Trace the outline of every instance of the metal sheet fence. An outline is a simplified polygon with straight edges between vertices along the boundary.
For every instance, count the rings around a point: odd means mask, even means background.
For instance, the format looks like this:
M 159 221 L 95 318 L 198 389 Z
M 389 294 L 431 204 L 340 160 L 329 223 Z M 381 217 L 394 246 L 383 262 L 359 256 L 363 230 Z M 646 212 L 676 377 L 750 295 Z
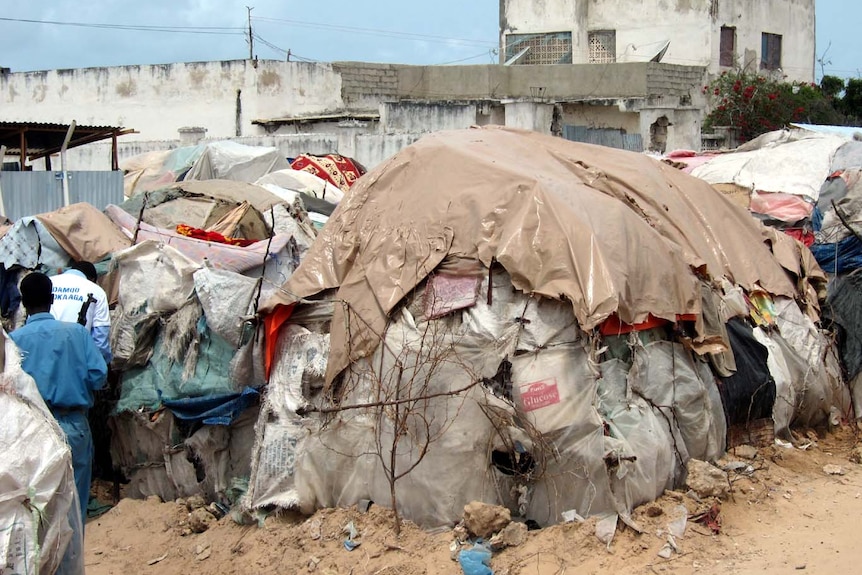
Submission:
M 643 140 L 641 134 L 628 134 L 619 129 L 613 129 L 591 128 L 584 126 L 563 125 L 563 137 L 571 141 L 595 144 L 614 148 L 637 152 L 643 152 Z
M 14 221 L 22 217 L 53 211 L 63 206 L 63 191 L 62 172 L 5 172 L 0 172 L 0 205 L 3 209 L 3 215 Z M 69 193 L 70 203 L 87 202 L 101 210 L 111 203 L 118 204 L 123 201 L 123 173 L 119 171 L 69 171 Z

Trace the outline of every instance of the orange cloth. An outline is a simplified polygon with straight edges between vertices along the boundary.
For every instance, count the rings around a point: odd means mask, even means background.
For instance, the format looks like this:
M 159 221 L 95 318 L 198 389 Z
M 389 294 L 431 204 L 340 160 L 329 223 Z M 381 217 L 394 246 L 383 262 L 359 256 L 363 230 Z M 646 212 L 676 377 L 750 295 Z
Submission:
M 289 319 L 296 304 L 289 305 L 279 305 L 269 314 L 264 319 L 266 344 L 265 367 L 266 379 L 269 380 L 271 369 L 274 362 L 278 333 L 283 324 Z
M 200 229 L 184 224 L 177 224 L 176 229 L 177 233 L 181 235 L 207 241 L 239 246 L 240 247 L 246 247 L 256 242 L 256 240 L 252 240 L 237 238 L 227 237 L 219 233 Z

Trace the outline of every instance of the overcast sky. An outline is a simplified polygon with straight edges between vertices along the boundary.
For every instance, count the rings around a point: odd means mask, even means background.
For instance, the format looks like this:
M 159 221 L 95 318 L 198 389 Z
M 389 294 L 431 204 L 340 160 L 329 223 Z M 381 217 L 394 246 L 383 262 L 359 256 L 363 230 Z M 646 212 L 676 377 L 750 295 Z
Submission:
M 124 0 L 4 0 L 0 18 L 25 19 L 118 26 L 207 28 L 191 32 L 136 30 L 0 21 L 0 65 L 15 71 L 246 58 L 248 54 L 246 2 L 222 0 L 149 0 L 137 3 Z M 323 61 L 351 60 L 419 64 L 476 64 L 496 62 L 499 0 L 439 0 L 429 3 L 398 0 L 299 2 L 292 0 L 246 0 L 252 6 L 252 27 L 257 37 L 254 53 L 261 58 L 284 59 L 288 49 L 295 58 Z M 862 32 L 862 3 L 857 0 L 817 0 L 817 57 L 826 53 L 826 73 L 847 77 L 862 76 Z

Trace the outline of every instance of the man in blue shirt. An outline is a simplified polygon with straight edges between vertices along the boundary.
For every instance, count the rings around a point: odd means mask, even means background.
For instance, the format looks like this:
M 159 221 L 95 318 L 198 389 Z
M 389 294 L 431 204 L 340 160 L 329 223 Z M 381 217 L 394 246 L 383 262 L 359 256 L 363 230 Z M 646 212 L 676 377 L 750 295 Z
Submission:
M 22 352 L 22 369 L 34 379 L 41 395 L 64 432 L 71 449 L 75 480 L 80 502 L 83 522 L 86 518 L 92 468 L 93 444 L 87 413 L 94 401 L 93 392 L 104 385 L 108 367 L 86 328 L 80 324 L 57 321 L 49 312 L 53 299 L 51 280 L 43 274 L 35 272 L 24 277 L 20 285 L 21 299 L 28 316 L 26 324 L 11 333 L 10 337 Z

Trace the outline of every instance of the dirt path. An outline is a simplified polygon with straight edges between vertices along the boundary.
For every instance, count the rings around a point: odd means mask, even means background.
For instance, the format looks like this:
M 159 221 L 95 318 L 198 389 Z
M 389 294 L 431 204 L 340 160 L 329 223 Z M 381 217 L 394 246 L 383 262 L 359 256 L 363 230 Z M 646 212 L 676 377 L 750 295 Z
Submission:
M 666 560 L 658 556 L 666 540 L 657 536 L 681 504 L 691 513 L 708 509 L 712 502 L 697 502 L 680 493 L 671 493 L 635 511 L 634 518 L 645 531 L 641 536 L 629 528 L 619 529 L 608 551 L 594 536 L 595 520 L 531 531 L 525 544 L 495 553 L 492 563 L 495 575 L 560 575 L 565 573 L 762 574 L 855 572 L 862 569 L 862 466 L 849 460 L 859 447 L 852 431 L 847 427 L 820 439 L 811 433 L 812 445 L 805 450 L 776 447 L 762 448 L 754 460 L 743 460 L 755 470 L 750 476 L 735 475 L 731 499 L 721 503 L 721 532 L 715 536 L 706 526 L 689 520 L 684 538 L 678 540 L 679 551 Z M 391 513 L 374 505 L 366 514 L 354 509 L 323 510 L 309 518 L 291 514 L 266 518 L 263 529 L 238 525 L 225 517 L 204 533 L 184 535 L 188 513 L 179 503 L 125 500 L 107 514 L 87 524 L 85 559 L 88 575 L 175 574 L 318 573 L 322 575 L 443 575 L 462 573 L 458 565 L 450 559 L 451 531 L 429 534 L 408 523 L 398 539 L 391 531 Z M 352 520 L 363 543 L 350 553 L 344 548 L 342 528 Z M 828 464 L 839 466 L 844 475 L 829 475 L 822 469 Z

